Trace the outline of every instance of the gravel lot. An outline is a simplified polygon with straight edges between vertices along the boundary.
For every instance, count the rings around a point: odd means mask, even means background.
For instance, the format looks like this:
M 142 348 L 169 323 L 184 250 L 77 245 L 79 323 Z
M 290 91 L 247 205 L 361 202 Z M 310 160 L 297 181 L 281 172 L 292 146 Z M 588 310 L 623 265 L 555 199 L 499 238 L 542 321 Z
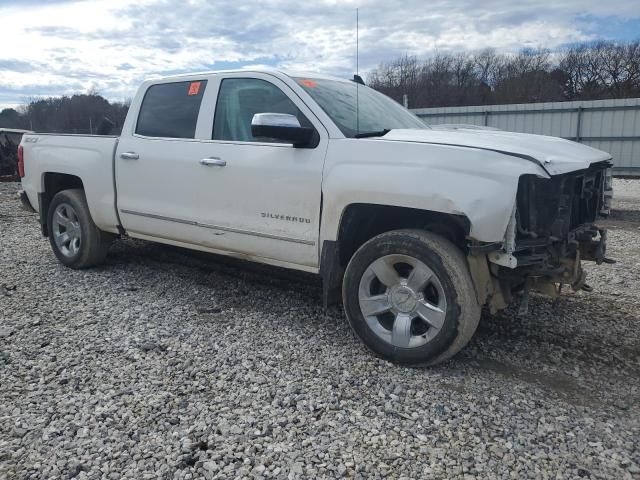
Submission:
M 18 209 L 15 197 L 18 183 L 0 183 L 0 478 L 337 478 L 640 478 L 640 181 L 616 180 L 616 210 L 607 224 L 610 229 L 609 255 L 619 261 L 616 265 L 588 266 L 593 293 L 569 293 L 556 302 L 532 295 L 529 316 L 517 317 L 513 309 L 493 317 L 485 313 L 473 342 L 452 361 L 432 369 L 407 369 L 372 357 L 351 334 L 340 310 L 322 311 L 318 283 L 311 277 L 132 240 L 115 243 L 104 267 L 74 272 L 57 263 L 33 216 Z

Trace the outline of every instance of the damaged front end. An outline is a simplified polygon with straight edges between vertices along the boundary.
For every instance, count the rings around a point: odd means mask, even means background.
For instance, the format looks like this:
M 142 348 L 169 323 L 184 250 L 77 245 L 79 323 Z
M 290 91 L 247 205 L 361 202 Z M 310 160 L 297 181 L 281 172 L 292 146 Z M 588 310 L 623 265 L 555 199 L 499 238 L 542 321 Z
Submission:
M 470 245 L 469 265 L 477 287 L 478 299 L 482 304 L 488 303 L 493 313 L 512 302 L 514 293 L 523 292 L 521 307 L 522 314 L 527 310 L 528 290 L 532 289 L 555 298 L 560 294 L 563 285 L 569 285 L 574 290 L 590 291 L 582 265 L 583 260 L 594 261 L 598 264 L 614 262 L 606 257 L 607 231 L 595 225 L 597 219 L 608 215 L 612 197 L 611 162 L 599 162 L 592 165 L 587 169 L 544 178 L 533 175 L 524 175 L 520 177 L 516 202 L 506 233 L 504 242 L 497 249 L 487 252 L 487 246 Z

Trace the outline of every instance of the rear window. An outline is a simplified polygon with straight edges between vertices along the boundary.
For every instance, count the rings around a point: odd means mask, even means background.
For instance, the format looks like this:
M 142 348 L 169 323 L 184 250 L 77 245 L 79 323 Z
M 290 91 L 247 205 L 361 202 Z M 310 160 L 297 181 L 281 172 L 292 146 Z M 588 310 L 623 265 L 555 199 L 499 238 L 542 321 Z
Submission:
M 183 138 L 194 138 L 198 114 L 206 85 L 207 80 L 170 83 L 153 85 L 147 89 L 141 106 L 136 129 L 136 134 L 152 137 Z

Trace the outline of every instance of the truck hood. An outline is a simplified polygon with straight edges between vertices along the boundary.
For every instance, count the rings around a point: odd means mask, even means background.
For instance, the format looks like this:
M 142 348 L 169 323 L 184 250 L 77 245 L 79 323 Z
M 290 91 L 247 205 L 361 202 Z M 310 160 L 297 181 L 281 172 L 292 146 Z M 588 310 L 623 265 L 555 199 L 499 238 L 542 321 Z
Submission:
M 379 141 L 399 141 L 464 147 L 495 151 L 538 163 L 549 175 L 556 175 L 588 168 L 590 164 L 611 159 L 611 155 L 607 153 L 579 143 L 556 137 L 510 132 L 498 130 L 480 128 L 436 127 L 429 129 L 396 129 L 392 130 L 382 137 L 374 137 Z

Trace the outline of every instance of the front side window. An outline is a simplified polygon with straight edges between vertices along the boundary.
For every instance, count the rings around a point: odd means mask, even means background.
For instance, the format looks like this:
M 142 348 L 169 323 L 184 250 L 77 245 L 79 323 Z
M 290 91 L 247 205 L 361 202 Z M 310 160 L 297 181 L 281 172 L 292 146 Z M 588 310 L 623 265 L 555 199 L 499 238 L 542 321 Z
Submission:
M 136 129 L 136 134 L 152 137 L 181 138 L 194 138 L 198 115 L 207 81 L 202 80 L 151 85 L 146 92 L 141 106 Z
M 278 142 L 272 139 L 254 138 L 251 132 L 251 121 L 256 113 L 282 113 L 296 116 L 302 127 L 313 127 L 308 120 L 291 100 L 276 86 L 264 80 L 258 79 L 232 78 L 222 80 L 216 106 L 212 138 L 218 140 L 252 142 Z
M 298 83 L 325 112 L 338 127 L 346 137 L 352 138 L 359 134 L 370 132 L 376 132 L 388 129 L 421 129 L 428 128 L 421 120 L 396 102 L 388 97 L 368 87 L 354 82 L 312 78 L 294 78 Z

